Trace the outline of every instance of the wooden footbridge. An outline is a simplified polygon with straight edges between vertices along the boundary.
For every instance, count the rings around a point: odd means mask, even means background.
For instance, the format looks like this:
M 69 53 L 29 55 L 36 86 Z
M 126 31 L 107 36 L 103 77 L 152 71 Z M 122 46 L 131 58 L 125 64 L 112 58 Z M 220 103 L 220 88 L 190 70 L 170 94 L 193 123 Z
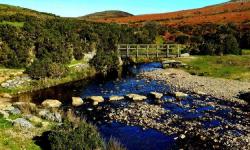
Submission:
M 180 57 L 181 55 L 181 50 L 185 48 L 185 45 L 179 44 L 118 44 L 117 47 L 119 53 L 121 58 L 134 57 L 139 58 L 137 57 L 142 57 L 153 58 L 151 57 L 161 58 L 176 57 Z

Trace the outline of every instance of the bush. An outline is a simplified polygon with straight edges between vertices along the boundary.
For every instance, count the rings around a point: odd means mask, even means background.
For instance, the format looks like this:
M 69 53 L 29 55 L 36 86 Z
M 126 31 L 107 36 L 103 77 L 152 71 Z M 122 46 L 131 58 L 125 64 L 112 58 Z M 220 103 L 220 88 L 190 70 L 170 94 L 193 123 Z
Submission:
M 225 47 L 224 52 L 226 54 L 233 54 L 237 55 L 241 54 L 241 49 L 240 51 L 239 45 L 236 38 L 234 38 L 236 37 L 232 35 L 228 35 L 224 40 L 224 49 Z
M 65 65 L 53 62 L 49 59 L 48 58 L 40 61 L 39 60 L 35 60 L 32 64 L 32 65 L 28 67 L 26 71 L 29 75 L 31 78 L 35 79 L 39 79 L 47 77 L 54 78 L 62 77 L 66 74 L 68 70 L 66 66 Z
M 110 52 L 108 53 L 107 51 L 106 53 L 102 51 L 99 51 L 90 62 L 91 65 L 95 67 L 97 71 L 104 73 L 108 71 L 117 69 L 117 68 L 119 64 L 119 62 L 118 57 L 116 53 Z
M 104 149 L 104 144 L 100 136 L 95 127 L 89 124 L 84 121 L 82 121 L 77 125 L 69 121 L 64 121 L 64 123 L 60 126 L 56 127 L 48 136 L 48 138 L 51 150 L 87 150 L 100 149 Z

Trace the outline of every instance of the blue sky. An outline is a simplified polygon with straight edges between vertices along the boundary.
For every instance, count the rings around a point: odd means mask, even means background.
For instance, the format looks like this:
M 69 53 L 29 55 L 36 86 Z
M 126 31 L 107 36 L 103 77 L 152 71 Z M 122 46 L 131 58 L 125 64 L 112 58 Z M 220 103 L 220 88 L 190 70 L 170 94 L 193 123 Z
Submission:
M 226 2 L 228 0 L 0 0 L 0 3 L 14 5 L 32 9 L 44 12 L 47 12 L 66 17 L 73 17 L 80 16 L 95 12 L 107 10 L 120 10 L 128 12 L 137 15 L 139 14 L 158 13 L 170 12 L 180 10 L 202 7 L 215 4 Z

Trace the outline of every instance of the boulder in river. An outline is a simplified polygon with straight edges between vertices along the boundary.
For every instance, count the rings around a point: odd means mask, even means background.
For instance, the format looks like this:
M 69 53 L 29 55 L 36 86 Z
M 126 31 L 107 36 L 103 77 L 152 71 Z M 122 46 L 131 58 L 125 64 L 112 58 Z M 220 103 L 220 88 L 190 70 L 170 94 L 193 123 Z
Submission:
M 50 108 L 57 108 L 61 106 L 63 104 L 58 100 L 48 99 L 42 102 L 42 106 Z
M 109 99 L 109 101 L 119 101 L 124 99 L 124 97 L 122 96 L 110 96 Z
M 154 99 L 161 99 L 163 95 L 162 93 L 154 92 L 150 92 L 150 95 L 153 96 Z
M 84 101 L 83 102 L 82 98 L 78 97 L 72 97 L 72 105 L 76 107 L 83 105 Z
M 101 103 L 99 102 L 104 102 L 104 98 L 101 96 L 91 96 L 87 98 L 93 102 L 96 102 Z
M 125 96 L 131 100 L 136 101 L 142 101 L 147 99 L 147 97 L 142 95 L 136 94 L 129 94 Z
M 188 97 L 188 94 L 181 92 L 175 92 L 174 94 L 177 100 L 179 100 L 184 99 Z

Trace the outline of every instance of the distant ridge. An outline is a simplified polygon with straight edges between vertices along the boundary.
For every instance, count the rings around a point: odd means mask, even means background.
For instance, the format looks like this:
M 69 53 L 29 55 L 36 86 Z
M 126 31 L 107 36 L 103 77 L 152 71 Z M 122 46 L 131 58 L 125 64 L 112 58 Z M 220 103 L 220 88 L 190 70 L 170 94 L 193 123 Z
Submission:
M 228 2 L 196 9 L 185 10 L 167 13 L 151 14 L 123 17 L 117 18 L 99 19 L 95 20 L 99 22 L 104 22 L 108 23 L 113 22 L 123 24 L 141 24 L 145 22 L 152 21 L 158 22 L 163 25 L 178 25 L 183 24 L 181 25 L 187 24 L 192 25 L 192 24 L 215 23 L 232 23 L 230 22 L 236 23 L 249 22 L 250 20 L 250 0 L 233 0 Z
M 36 17 L 41 19 L 45 19 L 59 17 L 55 15 L 50 13 L 40 12 L 33 10 L 25 8 L 19 7 L 20 6 L 15 6 L 4 4 L 0 4 L 0 16 L 4 16 L 5 17 L 15 15 L 19 14 L 17 15 L 31 16 Z
M 102 19 L 106 20 L 104 19 L 117 18 L 128 17 L 133 16 L 133 15 L 127 12 L 116 10 L 109 10 L 111 11 L 106 11 L 98 12 L 90 14 L 89 14 L 85 16 L 78 17 L 79 19 L 88 20 L 97 20 Z

